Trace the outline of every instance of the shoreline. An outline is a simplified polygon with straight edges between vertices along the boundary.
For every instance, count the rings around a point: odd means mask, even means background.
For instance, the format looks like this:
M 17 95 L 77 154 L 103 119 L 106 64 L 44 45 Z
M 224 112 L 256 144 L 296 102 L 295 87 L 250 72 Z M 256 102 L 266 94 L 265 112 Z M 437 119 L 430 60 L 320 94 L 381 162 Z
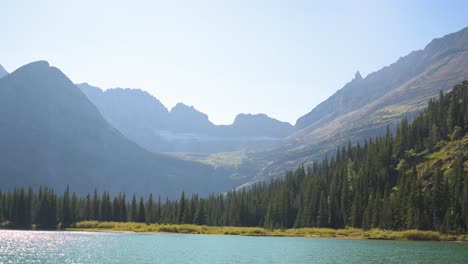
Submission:
M 409 230 L 399 231 L 376 229 L 365 230 L 352 228 L 344 229 L 318 228 L 306 228 L 276 229 L 272 230 L 259 227 L 206 226 L 202 225 L 183 224 L 179 225 L 173 224 L 150 224 L 130 222 L 110 222 L 84 221 L 71 225 L 73 226 L 65 230 L 70 231 L 107 232 L 162 234 L 188 234 L 211 235 L 232 235 L 241 236 L 274 237 L 293 237 L 316 238 L 328 238 L 366 240 L 386 240 L 409 241 L 422 241 L 451 242 L 468 243 L 468 234 L 458 235 L 442 234 L 435 231 Z

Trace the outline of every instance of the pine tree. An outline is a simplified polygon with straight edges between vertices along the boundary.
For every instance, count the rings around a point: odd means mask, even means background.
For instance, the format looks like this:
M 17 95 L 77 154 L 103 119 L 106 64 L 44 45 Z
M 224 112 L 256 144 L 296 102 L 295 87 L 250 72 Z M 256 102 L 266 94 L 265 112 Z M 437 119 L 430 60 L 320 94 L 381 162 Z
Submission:
M 327 198 L 324 191 L 322 191 L 320 197 L 319 205 L 319 209 L 317 219 L 318 227 L 328 227 L 328 211 Z
M 129 221 L 128 216 L 126 197 L 125 193 L 123 193 L 120 204 L 120 211 L 121 221 L 125 222 L 128 221 Z
M 138 218 L 138 211 L 136 198 L 135 193 L 132 198 L 131 207 L 130 205 L 131 211 L 131 221 L 136 222 L 137 222 Z
M 148 198 L 147 207 L 146 220 L 146 224 L 155 223 L 155 208 L 153 198 L 152 192 Z
M 179 209 L 177 219 L 177 223 L 184 223 L 184 216 L 186 208 L 186 205 L 185 192 L 182 192 L 179 202 Z
M 207 222 L 207 217 L 206 213 L 205 204 L 203 201 L 200 201 L 196 209 L 194 217 L 194 223 L 200 225 L 205 225 Z
M 69 190 L 69 186 L 67 186 L 67 187 L 62 200 L 61 214 L 61 218 L 60 220 L 62 229 L 63 228 L 69 227 L 72 222 L 70 205 Z
M 139 204 L 138 209 L 137 221 L 135 222 L 142 222 L 140 223 L 146 222 L 146 214 L 145 210 L 143 197 L 141 197 L 140 200 Z

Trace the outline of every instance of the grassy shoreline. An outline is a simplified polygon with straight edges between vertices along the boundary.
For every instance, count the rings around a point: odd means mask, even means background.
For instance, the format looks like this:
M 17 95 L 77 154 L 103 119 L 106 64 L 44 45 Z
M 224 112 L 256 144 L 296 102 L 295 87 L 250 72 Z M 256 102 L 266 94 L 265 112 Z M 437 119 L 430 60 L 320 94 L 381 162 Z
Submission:
M 400 231 L 396 231 L 376 229 L 367 230 L 351 228 L 345 229 L 315 228 L 281 229 L 270 230 L 259 227 L 233 227 L 225 226 L 221 227 L 211 226 L 204 226 L 185 224 L 180 225 L 170 224 L 152 224 L 148 225 L 143 223 L 125 222 L 111 222 L 83 221 L 75 224 L 66 230 L 75 231 L 99 231 L 147 233 L 170 233 L 193 234 L 218 235 L 260 236 L 293 237 L 324 238 L 364 239 L 395 240 L 424 241 L 447 241 L 468 242 L 468 234 L 462 235 L 455 235 L 443 234 L 433 231 L 410 230 Z

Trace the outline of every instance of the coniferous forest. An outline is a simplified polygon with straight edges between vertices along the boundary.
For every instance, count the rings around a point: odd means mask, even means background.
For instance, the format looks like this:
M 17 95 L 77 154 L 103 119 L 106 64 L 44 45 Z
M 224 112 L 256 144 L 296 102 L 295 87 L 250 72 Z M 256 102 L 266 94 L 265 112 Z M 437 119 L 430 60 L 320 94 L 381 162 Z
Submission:
M 467 159 L 468 137 L 468 80 L 446 94 L 441 93 L 438 99 L 430 100 L 426 110 L 411 121 L 403 118 L 394 132 L 389 127 L 385 135 L 339 148 L 335 154 L 309 166 L 286 172 L 286 177 L 266 183 L 259 183 L 245 189 L 202 197 L 195 195 L 187 197 L 183 192 L 178 200 L 150 196 L 144 198 L 133 195 L 127 196 L 123 193 L 113 196 L 108 192 L 95 191 L 84 196 L 79 196 L 67 187 L 63 194 L 44 186 L 37 190 L 20 188 L 7 192 L 0 192 L 0 222 L 4 227 L 27 228 L 34 226 L 45 229 L 69 226 L 73 223 L 85 220 L 97 220 L 102 221 L 192 224 L 220 226 L 257 226 L 271 228 L 329 227 L 334 228 L 356 227 L 365 229 L 376 228 L 396 230 L 411 229 L 434 230 L 446 233 L 466 233 L 468 228 L 468 163 Z

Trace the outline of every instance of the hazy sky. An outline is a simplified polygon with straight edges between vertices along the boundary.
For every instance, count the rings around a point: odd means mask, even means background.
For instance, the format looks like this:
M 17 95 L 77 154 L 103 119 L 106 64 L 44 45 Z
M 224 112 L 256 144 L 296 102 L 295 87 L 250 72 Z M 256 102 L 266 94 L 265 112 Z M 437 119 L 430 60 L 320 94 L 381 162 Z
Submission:
M 468 1 L 395 1 L 291 1 L 220 0 L 208 1 L 177 1 L 173 0 L 155 1 L 103 1 L 1 0 L 0 5 L 0 63 L 9 71 L 36 60 L 45 60 L 58 67 L 76 83 L 85 82 L 104 88 L 117 87 L 140 88 L 146 90 L 170 108 L 180 101 L 192 106 L 209 115 L 211 121 L 217 124 L 231 123 L 237 113 L 265 113 L 275 118 L 293 123 L 352 79 L 357 69 L 364 76 L 385 66 L 414 50 L 421 49 L 432 39 L 459 30 L 468 25 Z

